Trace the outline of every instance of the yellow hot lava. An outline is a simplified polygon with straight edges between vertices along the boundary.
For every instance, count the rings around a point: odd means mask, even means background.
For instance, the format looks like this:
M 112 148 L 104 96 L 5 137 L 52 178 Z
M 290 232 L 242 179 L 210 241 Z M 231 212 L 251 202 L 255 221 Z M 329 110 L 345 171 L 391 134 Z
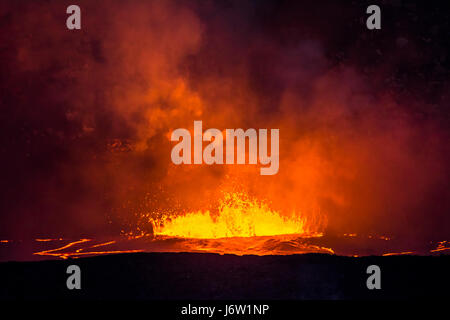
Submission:
M 297 214 L 293 214 L 288 217 L 283 216 L 278 212 L 270 209 L 267 204 L 250 198 L 244 193 L 226 193 L 220 204 L 218 213 L 214 215 L 209 211 L 201 211 L 193 212 L 171 219 L 167 218 L 157 223 L 154 222 L 155 234 L 160 235 L 204 239 L 210 239 L 232 237 L 270 236 L 292 234 L 311 234 L 311 227 L 305 218 Z

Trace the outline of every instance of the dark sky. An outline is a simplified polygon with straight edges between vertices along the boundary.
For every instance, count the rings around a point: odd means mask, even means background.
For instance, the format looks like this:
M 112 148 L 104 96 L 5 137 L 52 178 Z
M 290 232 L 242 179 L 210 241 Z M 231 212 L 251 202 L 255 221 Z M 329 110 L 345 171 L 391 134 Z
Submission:
M 249 193 L 268 199 L 281 211 L 299 207 L 308 214 L 318 207 L 328 218 L 327 232 L 357 232 L 399 234 L 419 239 L 443 239 L 450 232 L 449 161 L 450 8 L 446 1 L 417 4 L 407 1 L 382 1 L 382 30 L 369 31 L 365 26 L 367 1 L 77 1 L 82 11 L 82 30 L 70 31 L 65 28 L 66 8 L 72 1 L 1 1 L 0 6 L 0 150 L 1 154 L 0 205 L 0 238 L 113 234 L 145 226 L 145 217 L 214 206 L 220 188 L 230 188 L 228 168 L 173 169 L 170 163 L 170 142 L 166 137 L 172 129 L 192 126 L 193 120 L 203 120 L 209 128 L 280 128 L 280 173 L 269 180 L 250 173 L 236 173 Z

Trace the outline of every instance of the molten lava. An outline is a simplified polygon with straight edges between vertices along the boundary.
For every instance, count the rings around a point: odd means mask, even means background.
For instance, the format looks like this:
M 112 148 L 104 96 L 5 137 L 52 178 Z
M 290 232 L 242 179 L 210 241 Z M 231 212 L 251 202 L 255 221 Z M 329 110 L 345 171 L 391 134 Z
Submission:
M 266 203 L 249 198 L 245 193 L 226 193 L 220 204 L 218 213 L 214 214 L 209 211 L 200 211 L 187 213 L 186 215 L 178 216 L 172 219 L 168 218 L 158 222 L 153 222 L 155 227 L 155 234 L 160 235 L 202 239 L 211 239 L 236 237 L 270 236 L 291 234 L 306 235 L 319 235 L 320 225 L 312 223 L 302 216 L 298 214 L 294 213 L 289 216 L 283 216 L 278 212 L 270 209 Z

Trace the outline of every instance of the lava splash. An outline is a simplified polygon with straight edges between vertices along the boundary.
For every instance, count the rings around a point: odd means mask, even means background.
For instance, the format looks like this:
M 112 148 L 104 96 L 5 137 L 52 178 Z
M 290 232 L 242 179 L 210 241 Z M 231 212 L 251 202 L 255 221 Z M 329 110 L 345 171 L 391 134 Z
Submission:
M 316 220 L 308 219 L 304 216 L 295 212 L 287 216 L 269 208 L 266 203 L 252 199 L 247 194 L 236 192 L 234 193 L 226 193 L 219 206 L 218 213 L 214 214 L 209 211 L 203 211 L 191 212 L 184 215 L 177 216 L 173 219 L 165 218 L 158 221 L 152 221 L 156 235 L 173 236 L 178 237 L 202 239 L 213 239 L 235 237 L 246 237 L 265 236 L 288 235 L 294 234 L 299 235 L 319 235 L 322 225 Z

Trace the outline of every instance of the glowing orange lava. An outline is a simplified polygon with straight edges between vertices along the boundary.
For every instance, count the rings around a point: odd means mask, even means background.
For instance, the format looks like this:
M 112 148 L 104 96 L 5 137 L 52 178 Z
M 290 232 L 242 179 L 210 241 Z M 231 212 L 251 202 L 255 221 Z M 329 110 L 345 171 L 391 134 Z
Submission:
M 64 259 L 73 258 L 77 258 L 81 256 L 87 256 L 108 254 L 127 253 L 131 253 L 142 252 L 142 250 L 118 250 L 96 251 L 88 250 L 94 248 L 103 246 L 107 246 L 115 243 L 117 241 L 110 241 L 103 243 L 98 244 L 71 250 L 75 246 L 84 244 L 92 241 L 92 239 L 81 239 L 76 241 L 72 241 L 64 246 L 49 250 L 46 250 L 34 253 L 34 255 L 49 256 L 58 257 Z M 43 239 L 36 239 L 36 241 L 40 241 Z M 43 241 L 46 242 L 47 239 Z M 53 241 L 52 239 L 48 241 Z
M 209 211 L 201 211 L 193 212 L 170 219 L 165 219 L 157 222 L 153 221 L 156 235 L 162 235 L 188 238 L 209 239 L 236 237 L 271 236 L 292 234 L 305 235 L 320 235 L 320 225 L 311 222 L 301 215 L 294 213 L 289 216 L 283 216 L 278 212 L 270 209 L 267 204 L 250 198 L 246 195 L 242 193 L 227 193 L 221 202 L 218 213 L 214 215 Z
M 437 246 L 436 249 L 429 251 L 432 252 L 438 252 L 448 250 L 450 250 L 450 247 L 446 246 L 446 245 L 450 244 L 450 241 L 440 241 Z

